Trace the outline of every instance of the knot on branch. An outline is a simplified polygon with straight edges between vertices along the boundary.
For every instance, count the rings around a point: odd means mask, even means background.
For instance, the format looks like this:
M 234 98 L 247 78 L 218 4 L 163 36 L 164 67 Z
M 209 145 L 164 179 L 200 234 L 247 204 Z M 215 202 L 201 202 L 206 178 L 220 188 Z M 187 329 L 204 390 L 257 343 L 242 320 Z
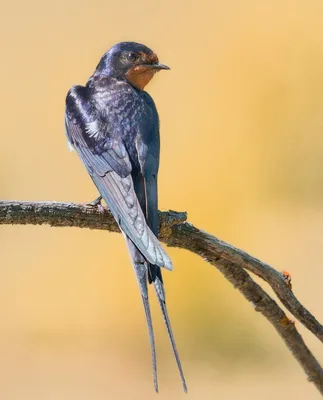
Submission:
M 163 240 L 169 239 L 172 234 L 172 229 L 171 229 L 174 225 L 178 225 L 186 221 L 187 219 L 187 213 L 185 212 L 179 212 L 171 210 L 167 211 L 159 212 L 159 237 Z

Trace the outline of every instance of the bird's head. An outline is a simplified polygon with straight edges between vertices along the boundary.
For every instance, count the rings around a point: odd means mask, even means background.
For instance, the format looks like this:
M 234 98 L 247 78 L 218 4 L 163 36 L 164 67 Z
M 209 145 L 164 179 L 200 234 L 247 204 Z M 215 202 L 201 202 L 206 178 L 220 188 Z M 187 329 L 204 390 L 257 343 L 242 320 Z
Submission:
M 143 90 L 157 71 L 171 69 L 168 67 L 160 63 L 156 54 L 150 49 L 144 45 L 133 42 L 122 42 L 113 46 L 109 51 L 105 53 L 96 69 L 96 74 L 106 76 L 110 76 L 119 79 L 125 80 L 138 89 Z

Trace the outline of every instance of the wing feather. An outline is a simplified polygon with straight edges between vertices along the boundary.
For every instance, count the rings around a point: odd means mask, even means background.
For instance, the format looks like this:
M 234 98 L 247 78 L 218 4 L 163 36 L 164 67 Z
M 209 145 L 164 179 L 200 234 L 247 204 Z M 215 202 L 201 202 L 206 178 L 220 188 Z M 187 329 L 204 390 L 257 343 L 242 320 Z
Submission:
M 139 250 L 150 263 L 172 270 L 172 264 L 170 259 L 166 253 L 160 245 L 158 240 L 147 225 L 145 219 L 134 190 L 132 180 L 129 190 L 125 196 L 121 181 L 126 178 L 121 178 L 113 171 L 108 173 L 103 177 L 96 174 L 91 175 L 93 180 L 103 197 L 109 206 L 111 211 L 123 232 L 127 235 Z M 136 214 L 135 220 L 132 216 Z
M 73 145 L 86 167 L 91 177 L 110 209 L 121 229 L 129 238 L 147 260 L 151 263 L 168 269 L 172 269 L 171 261 L 156 237 L 148 226 L 136 195 L 131 174 L 132 168 L 129 156 L 121 137 L 108 132 L 109 128 L 91 108 L 86 97 L 86 88 L 80 87 L 73 87 L 67 96 L 66 119 L 66 131 L 69 142 Z

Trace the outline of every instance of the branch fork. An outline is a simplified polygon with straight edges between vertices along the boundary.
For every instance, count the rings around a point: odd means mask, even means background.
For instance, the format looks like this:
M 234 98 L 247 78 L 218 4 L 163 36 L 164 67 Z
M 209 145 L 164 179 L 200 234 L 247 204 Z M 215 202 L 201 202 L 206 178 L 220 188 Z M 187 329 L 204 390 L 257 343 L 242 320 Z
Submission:
M 303 340 L 297 329 L 294 321 L 288 318 L 280 305 L 266 293 L 264 289 L 253 280 L 249 273 L 250 272 L 263 279 L 274 291 L 280 301 L 292 315 L 323 343 L 323 327 L 317 320 L 300 302 L 292 291 L 291 278 L 289 273 L 285 271 L 279 272 L 267 264 L 255 258 L 243 251 L 188 223 L 186 212 L 169 211 L 165 212 L 159 212 L 159 238 L 169 246 L 182 248 L 197 254 L 218 269 L 248 301 L 254 305 L 256 311 L 260 313 L 271 323 L 306 374 L 309 381 L 313 383 L 323 396 L 323 372 L 322 368 Z M 58 227 L 75 227 L 106 230 L 118 233 L 119 229 L 110 211 L 99 205 L 90 205 L 70 203 L 49 202 L 0 201 L 0 225 L 20 224 L 47 225 Z

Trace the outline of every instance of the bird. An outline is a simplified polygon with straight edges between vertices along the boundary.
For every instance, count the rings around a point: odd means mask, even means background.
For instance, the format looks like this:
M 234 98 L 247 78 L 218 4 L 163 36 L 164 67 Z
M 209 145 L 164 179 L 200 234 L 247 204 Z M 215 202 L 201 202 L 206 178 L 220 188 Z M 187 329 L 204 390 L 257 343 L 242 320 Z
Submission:
M 153 381 L 156 392 L 158 392 L 157 366 L 154 333 L 148 295 L 148 283 L 154 286 L 181 379 L 184 391 L 187 392 L 187 386 L 167 311 L 164 286 L 161 269 L 172 270 L 174 265 L 158 239 L 158 197 L 157 182 L 160 153 L 159 116 L 153 99 L 144 89 L 157 72 L 171 69 L 160 62 L 155 52 L 143 44 L 132 42 L 120 42 L 109 49 L 102 57 L 94 72 L 88 80 L 85 86 L 75 85 L 69 90 L 66 98 L 65 129 L 69 147 L 75 149 L 101 196 L 93 204 L 97 204 L 103 199 L 109 208 L 125 238 L 139 287 L 147 322 L 152 358 Z

